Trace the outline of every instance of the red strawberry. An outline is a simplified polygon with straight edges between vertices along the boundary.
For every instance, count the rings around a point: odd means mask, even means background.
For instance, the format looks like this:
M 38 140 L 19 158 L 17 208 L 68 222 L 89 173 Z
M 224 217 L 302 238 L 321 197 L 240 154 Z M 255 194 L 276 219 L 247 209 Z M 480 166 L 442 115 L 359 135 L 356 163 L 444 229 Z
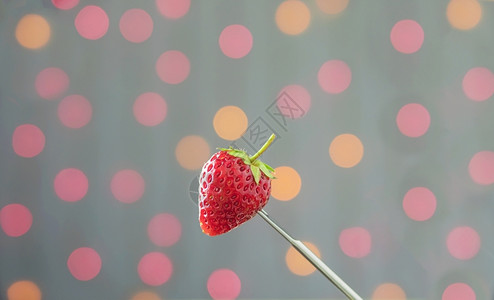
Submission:
M 272 135 L 267 142 L 252 158 L 244 151 L 231 148 L 222 150 L 214 154 L 204 165 L 199 180 L 199 222 L 204 233 L 211 236 L 219 235 L 230 231 L 250 219 L 267 204 L 270 194 L 273 168 L 257 159 L 269 146 L 276 136 Z

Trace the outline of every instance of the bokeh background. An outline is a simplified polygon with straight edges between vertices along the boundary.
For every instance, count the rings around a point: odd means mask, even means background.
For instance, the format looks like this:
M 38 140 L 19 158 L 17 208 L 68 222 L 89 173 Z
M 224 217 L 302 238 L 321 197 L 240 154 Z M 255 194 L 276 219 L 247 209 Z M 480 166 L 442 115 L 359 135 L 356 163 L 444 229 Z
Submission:
M 62 0 L 3 0 L 0 9 L 0 299 L 16 300 L 63 299 L 343 299 L 342 294 L 308 264 L 258 216 L 228 234 L 212 238 L 202 234 L 197 219 L 197 176 L 203 163 L 220 147 L 235 145 L 253 154 L 273 131 L 278 137 L 262 159 L 277 169 L 267 210 L 284 229 L 305 243 L 365 299 L 433 299 L 456 300 L 493 299 L 494 223 L 494 58 L 494 2 L 470 0 L 434 1 L 419 0 L 215 1 L 165 0 L 142 1 Z

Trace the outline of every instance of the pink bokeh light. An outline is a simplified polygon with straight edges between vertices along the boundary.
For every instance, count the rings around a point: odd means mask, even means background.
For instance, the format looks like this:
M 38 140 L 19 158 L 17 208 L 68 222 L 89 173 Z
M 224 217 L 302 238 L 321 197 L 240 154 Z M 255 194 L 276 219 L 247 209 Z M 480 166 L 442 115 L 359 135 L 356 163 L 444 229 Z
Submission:
M 180 222 L 177 217 L 171 214 L 166 213 L 162 213 L 154 216 L 150 221 L 147 228 L 148 235 L 150 239 L 155 245 L 164 247 L 168 247 L 174 245 L 180 239 L 182 231 L 182 227 Z
M 83 37 L 90 40 L 96 40 L 101 38 L 107 33 L 109 26 L 109 19 L 107 14 L 101 7 L 93 5 L 89 5 L 80 10 L 75 19 L 74 24 L 78 33 Z
M 155 66 L 157 74 L 162 81 L 166 83 L 173 84 L 178 84 L 182 82 L 189 76 L 190 70 L 190 63 L 187 57 L 182 52 L 174 50 L 169 50 L 171 51 L 164 52 L 158 59 Z
M 403 199 L 403 208 L 407 216 L 411 219 L 417 221 L 424 221 L 430 219 L 434 215 L 436 208 L 436 198 L 434 194 L 427 188 L 423 187 L 414 187 L 408 191 L 405 195 Z
M 62 95 L 68 89 L 70 81 L 68 76 L 62 69 L 53 67 L 43 69 L 36 77 L 35 82 L 35 88 L 38 95 L 43 99 L 52 100 L 56 99 Z
M 59 119 L 64 126 L 71 128 L 80 128 L 88 124 L 91 119 L 92 115 L 92 107 L 90 102 L 84 97 L 80 95 L 71 95 L 66 97 L 59 103 L 57 112 Z
M 402 53 L 409 54 L 417 52 L 421 47 L 424 41 L 424 32 L 420 24 L 413 20 L 401 20 L 396 23 L 393 27 L 391 31 L 390 36 L 391 43 L 396 50 Z
M 145 182 L 142 176 L 137 171 L 129 169 L 125 169 L 117 172 L 113 177 L 111 181 L 111 191 L 115 198 L 120 201 L 126 203 L 132 203 L 137 201 L 141 198 L 144 193 L 145 189 Z
M 309 92 L 303 86 L 294 84 L 283 87 L 278 95 L 277 102 L 278 111 L 286 117 L 293 119 L 297 119 L 302 117 L 306 115 L 310 109 L 311 105 L 311 96 Z M 285 98 L 284 93 L 286 96 Z
M 29 158 L 35 157 L 43 151 L 45 144 L 45 136 L 43 132 L 36 126 L 32 124 L 21 124 L 14 130 L 12 138 L 12 146 L 15 153 L 19 156 Z
M 331 60 L 324 63 L 321 67 L 318 73 L 318 81 L 321 88 L 326 92 L 332 94 L 338 94 L 346 90 L 349 86 L 351 82 L 352 78 L 352 74 L 351 70 L 346 63 L 340 60 Z
M 152 252 L 143 256 L 139 262 L 137 270 L 139 276 L 144 283 L 151 286 L 159 286 L 167 282 L 171 278 L 173 271 L 173 266 L 172 262 L 165 254 L 158 252 Z
M 476 295 L 473 289 L 467 284 L 461 282 L 457 282 L 457 283 L 450 284 L 444 291 L 442 295 L 442 300 L 474 300 L 476 299 Z
M 120 31 L 124 38 L 129 41 L 135 43 L 141 43 L 145 41 L 152 35 L 153 29 L 153 21 L 149 14 L 145 11 L 141 9 L 129 9 L 124 13 L 120 19 L 119 25 Z
M 229 269 L 216 269 L 209 277 L 207 283 L 207 288 L 210 295 L 214 300 L 231 300 L 236 299 L 239 295 L 241 291 L 241 281 L 235 272 Z
M 248 28 L 242 25 L 237 24 L 233 24 L 228 26 L 224 28 L 220 35 L 219 40 L 219 46 L 222 52 L 228 57 L 236 59 L 241 58 L 245 56 L 251 51 L 253 44 L 253 38 L 251 33 Z
M 476 256 L 479 250 L 481 245 L 481 241 L 480 237 L 476 231 L 472 228 L 467 226 L 461 226 L 455 228 L 448 234 L 447 239 L 447 247 L 450 254 L 454 257 L 461 260 L 467 260 L 471 259 Z
M 420 104 L 416 103 L 410 103 L 403 106 L 399 111 L 396 118 L 396 123 L 401 133 L 406 136 L 415 138 L 424 135 L 428 131 L 430 124 L 431 120 L 430 115 L 428 111 L 425 107 Z
M 3 230 L 5 234 L 11 237 L 18 237 L 23 235 L 28 232 L 32 225 L 33 219 L 32 215 L 29 209 L 23 205 L 15 203 L 4 206 L 0 211 L 0 225 Z
M 169 19 L 177 19 L 181 18 L 186 15 L 189 10 L 191 2 L 190 0 L 156 0 L 156 5 L 160 14 Z
M 51 0 L 52 4 L 57 8 L 63 10 L 69 10 L 73 8 L 78 5 L 79 1 L 80 0 Z
M 362 258 L 370 254 L 372 242 L 371 236 L 367 229 L 360 227 L 352 227 L 342 230 L 339 237 L 339 243 L 340 247 L 344 254 L 350 257 L 355 258 Z
M 54 180 L 54 189 L 56 194 L 61 200 L 69 202 L 75 202 L 81 200 L 85 196 L 87 192 L 89 187 L 89 183 L 87 178 L 85 174 L 80 170 L 75 168 L 68 168 L 60 171 L 56 176 Z
M 73 251 L 70 255 L 67 261 L 67 266 L 71 274 L 78 280 L 82 281 L 86 281 L 90 280 L 94 278 L 98 275 L 100 271 L 102 266 L 102 262 L 100 256 L 97 251 L 91 248 L 87 247 L 82 247 Z
M 494 93 L 494 75 L 489 69 L 482 67 L 477 67 L 469 70 L 465 75 L 462 82 L 463 91 L 468 98 L 474 101 L 484 101 L 490 98 Z
M 468 169 L 471 177 L 474 182 L 481 185 L 489 185 L 494 183 L 494 151 L 480 151 L 473 156 L 469 163 Z
M 133 112 L 134 116 L 139 123 L 146 126 L 155 126 L 161 123 L 165 118 L 167 114 L 167 104 L 165 100 L 159 94 L 151 92 L 147 92 L 149 93 L 144 93 L 139 96 L 134 103 L 133 108 Z

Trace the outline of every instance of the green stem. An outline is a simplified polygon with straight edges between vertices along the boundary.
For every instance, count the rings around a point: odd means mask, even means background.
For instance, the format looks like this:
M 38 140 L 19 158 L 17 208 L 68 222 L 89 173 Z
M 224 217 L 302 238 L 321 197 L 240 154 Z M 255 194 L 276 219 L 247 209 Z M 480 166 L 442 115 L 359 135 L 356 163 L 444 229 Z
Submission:
M 271 135 L 267 141 L 265 143 L 260 149 L 257 153 L 250 157 L 251 162 L 253 162 L 268 148 L 275 138 L 276 137 L 275 134 L 271 134 Z

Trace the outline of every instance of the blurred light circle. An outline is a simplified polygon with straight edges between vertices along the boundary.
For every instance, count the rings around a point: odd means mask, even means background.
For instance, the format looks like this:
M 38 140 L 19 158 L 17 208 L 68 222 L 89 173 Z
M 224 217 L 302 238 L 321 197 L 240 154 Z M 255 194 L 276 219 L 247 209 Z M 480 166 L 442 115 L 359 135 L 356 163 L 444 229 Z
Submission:
M 291 35 L 297 35 L 303 33 L 307 29 L 309 25 L 311 20 L 311 16 L 310 11 L 304 2 L 296 0 L 289 0 L 281 3 L 278 7 L 275 14 L 275 20 L 276 24 L 281 31 L 286 34 Z
M 238 24 L 234 24 L 228 26 L 224 28 L 220 35 L 219 40 L 219 46 L 224 55 L 236 59 L 241 58 L 245 56 L 251 51 L 253 44 L 253 38 L 251 32 L 245 26 Z
M 136 120 L 142 125 L 151 127 L 159 124 L 164 121 L 166 117 L 168 109 L 166 102 L 161 95 L 151 92 L 140 94 L 134 103 L 133 108 L 133 113 Z
M 430 124 L 431 120 L 430 115 L 428 111 L 423 105 L 416 103 L 410 103 L 403 106 L 399 111 L 396 118 L 396 123 L 400 132 L 406 136 L 415 138 L 424 135 L 428 131 Z
M 70 255 L 67 261 L 67 266 L 71 274 L 78 280 L 83 281 L 87 281 L 92 279 L 96 277 L 99 273 L 101 269 L 102 264 L 101 259 L 99 255 L 94 249 L 87 247 L 80 247 L 82 248 L 75 249 Z
M 471 259 L 476 256 L 479 250 L 481 245 L 481 241 L 480 237 L 476 231 L 472 228 L 467 226 L 460 226 L 455 228 L 448 234 L 447 239 L 447 247 L 450 254 L 454 257 L 461 260 L 467 260 Z
M 60 171 L 56 176 L 54 180 L 54 188 L 55 192 L 60 199 L 69 202 L 75 202 L 81 200 L 87 193 L 89 187 L 89 183 L 87 178 L 85 174 L 80 170 L 75 168 L 68 168 Z
M 490 98 L 494 93 L 494 74 L 488 69 L 484 67 L 477 67 L 469 70 L 465 75 L 462 82 L 462 87 L 465 94 L 470 100 L 477 101 L 484 101 Z
M 473 156 L 469 163 L 468 170 L 469 168 L 469 173 L 473 181 L 478 184 L 483 185 L 489 185 L 494 183 L 494 151 L 480 151 Z
M 341 231 L 339 238 L 339 243 L 340 247 L 344 254 L 350 257 L 355 258 L 361 258 L 365 257 L 370 254 L 372 242 L 371 236 L 367 229 L 360 227 L 350 227 L 352 228 L 347 228 Z
M 190 170 L 197 170 L 201 169 L 203 165 L 210 157 L 210 149 L 208 144 L 201 136 L 189 135 L 191 136 L 186 136 L 179 141 L 176 147 L 175 151 L 175 155 L 178 162 L 183 168 Z
M 109 19 L 107 14 L 101 7 L 93 5 L 88 5 L 79 11 L 75 19 L 74 24 L 78 33 L 84 38 L 91 40 L 97 40 L 103 37 L 107 33 L 109 26 Z
M 275 169 L 275 176 L 276 178 L 272 180 L 271 185 L 271 196 L 278 200 L 283 201 L 287 201 L 291 200 L 296 197 L 299 193 L 301 188 L 302 183 L 301 178 L 297 171 L 291 167 L 287 166 L 281 166 L 276 168 Z
M 292 119 L 297 119 L 302 117 L 306 115 L 310 109 L 311 105 L 311 95 L 304 86 L 294 84 L 292 85 L 288 85 L 282 88 L 283 89 L 279 92 L 276 104 L 279 112 L 281 114 L 285 117 Z
M 160 14 L 169 19 L 177 19 L 181 18 L 186 15 L 190 8 L 191 0 L 156 0 L 156 5 Z
M 69 10 L 73 8 L 78 5 L 79 1 L 80 0 L 51 0 L 52 4 L 57 8 L 63 10 Z
M 142 291 L 133 295 L 131 299 L 129 300 L 162 300 L 162 298 L 157 294 L 153 292 L 147 291 Z
M 393 27 L 390 34 L 390 39 L 393 46 L 396 50 L 400 52 L 405 54 L 409 54 L 417 52 L 421 47 L 424 41 L 424 32 L 420 24 L 413 20 L 407 20 L 402 20 L 397 22 Z
M 41 291 L 39 288 L 34 282 L 26 280 L 21 280 L 15 282 L 8 287 L 7 292 L 7 300 L 42 300 L 42 295 Z
M 346 63 L 340 60 L 331 60 L 324 63 L 321 67 L 318 72 L 318 82 L 321 88 L 326 92 L 330 94 L 337 94 L 341 93 L 346 90 L 349 86 L 351 82 L 352 78 L 352 73 L 350 69 Z
M 23 205 L 15 203 L 4 206 L 0 211 L 0 225 L 3 230 L 5 234 L 11 237 L 18 237 L 23 235 L 27 233 L 31 227 L 33 222 L 33 218 L 31 213 L 29 209 Z
M 347 8 L 349 1 L 350 0 L 316 0 L 316 3 L 320 10 L 325 13 L 333 15 L 338 14 L 342 12 Z
M 36 77 L 35 82 L 35 88 L 38 95 L 43 99 L 52 100 L 56 99 L 66 92 L 69 86 L 70 81 L 68 76 L 62 69 L 53 67 L 43 69 Z
M 434 194 L 427 188 L 423 187 L 414 187 L 408 191 L 405 195 L 403 199 L 403 208 L 407 216 L 411 219 L 417 221 L 424 221 L 430 219 L 434 215 L 436 208 L 436 198 Z
M 139 262 L 137 270 L 138 270 L 138 274 L 143 283 L 152 286 L 159 286 L 167 282 L 170 278 L 173 272 L 173 266 L 171 261 L 165 254 L 158 252 L 152 252 L 143 256 Z
M 46 19 L 43 16 L 35 14 L 27 14 L 22 17 L 17 24 L 15 32 L 15 36 L 20 45 L 26 48 L 31 49 L 38 49 L 46 45 L 50 39 L 51 34 L 51 30 L 50 25 Z
M 241 282 L 239 278 L 236 273 L 229 269 L 218 269 L 213 271 L 209 277 L 207 283 L 207 289 L 212 299 L 217 300 L 231 300 L 236 299 L 239 295 L 241 291 Z
M 477 0 L 451 0 L 448 4 L 446 11 L 446 15 L 449 22 L 452 27 L 456 29 L 464 30 L 468 30 L 472 29 L 477 26 L 480 21 L 482 17 L 482 8 L 480 4 Z
M 42 152 L 45 146 L 45 136 L 41 130 L 36 126 L 32 124 L 22 124 L 17 127 L 14 131 L 12 137 L 12 146 L 14 151 L 17 155 L 22 157 L 31 158 L 36 156 Z
M 141 9 L 130 9 L 125 11 L 120 19 L 119 26 L 120 31 L 124 38 L 129 41 L 135 43 L 141 43 L 145 41 L 152 35 L 153 29 L 153 21 L 149 14 L 145 11 Z
M 178 84 L 182 82 L 189 76 L 190 70 L 190 63 L 188 58 L 182 52 L 174 50 L 170 50 L 165 52 L 161 54 L 156 63 L 155 67 L 158 77 L 164 82 L 170 84 Z
M 360 162 L 363 157 L 364 153 L 364 148 L 362 143 L 358 137 L 352 134 L 341 134 L 333 139 L 330 145 L 329 149 L 329 153 L 330 157 L 335 165 L 339 167 L 346 168 L 350 168 L 356 166 Z
M 288 250 L 285 256 L 285 260 L 288 268 L 293 273 L 300 276 L 306 276 L 312 274 L 316 270 L 314 266 L 305 258 L 292 246 Z M 313 252 L 316 256 L 320 258 L 320 252 L 316 245 L 309 242 L 304 241 L 303 244 Z
M 110 187 L 113 195 L 117 200 L 126 203 L 133 203 L 139 200 L 143 196 L 145 189 L 145 182 L 142 176 L 137 171 L 130 169 L 123 169 L 114 174 L 113 178 L 112 178 Z
M 92 115 L 92 106 L 90 102 L 84 97 L 80 95 L 71 95 L 66 97 L 59 103 L 57 112 L 59 119 L 64 126 L 75 129 L 83 127 L 89 123 L 91 119 Z
M 182 226 L 178 218 L 172 214 L 166 213 L 163 213 L 155 215 L 148 224 L 147 230 L 149 238 L 155 245 L 164 247 L 168 247 L 173 245 L 178 242 L 181 236 L 182 232 Z
M 388 283 L 385 283 L 378 285 L 372 294 L 371 300 L 406 300 L 407 298 L 405 293 L 403 289 L 398 285 L 394 283 Z
M 236 106 L 224 106 L 217 111 L 214 117 L 213 121 L 213 125 L 214 129 L 218 136 L 226 140 L 232 141 L 237 139 L 241 137 L 246 130 L 248 125 L 248 119 L 246 115 L 242 109 Z
M 467 284 L 461 282 L 457 282 L 457 283 L 450 284 L 443 292 L 441 300 L 476 300 L 476 295 L 473 289 Z

